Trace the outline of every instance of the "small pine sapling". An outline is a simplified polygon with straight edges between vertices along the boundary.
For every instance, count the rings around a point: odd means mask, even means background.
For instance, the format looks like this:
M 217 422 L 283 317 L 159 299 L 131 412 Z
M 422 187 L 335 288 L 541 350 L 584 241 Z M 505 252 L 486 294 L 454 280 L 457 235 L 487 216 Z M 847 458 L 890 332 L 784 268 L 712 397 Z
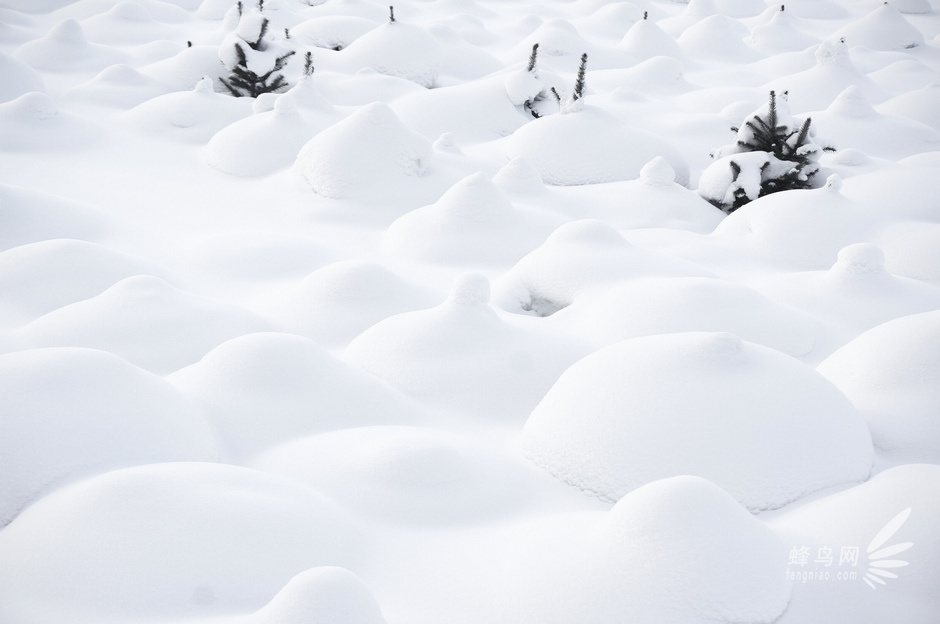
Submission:
M 583 105 L 584 92 L 586 75 L 586 69 L 588 56 L 585 52 L 581 57 L 578 71 L 573 91 L 570 98 L 561 109 L 562 113 L 578 112 L 582 109 Z
M 270 21 L 263 14 L 264 5 L 263 0 L 259 0 L 256 11 L 245 11 L 243 4 L 238 1 L 237 10 L 239 19 L 236 31 L 227 36 L 220 49 L 220 58 L 230 74 L 226 77 L 220 77 L 220 82 L 234 97 L 256 97 L 262 94 L 277 92 L 287 87 L 288 83 L 281 72 L 295 51 L 267 38 Z M 289 32 L 285 30 L 285 35 L 289 39 Z
M 303 76 L 307 77 L 311 76 L 314 72 L 313 56 L 311 51 L 306 51 L 304 59 Z
M 537 80 L 536 68 L 539 43 L 535 43 L 532 48 L 526 69 L 526 72 Z M 535 118 L 541 117 L 541 114 L 533 108 L 534 101 L 538 99 L 541 94 L 541 92 L 534 97 L 526 100 L 523 104 L 523 108 L 531 114 Z

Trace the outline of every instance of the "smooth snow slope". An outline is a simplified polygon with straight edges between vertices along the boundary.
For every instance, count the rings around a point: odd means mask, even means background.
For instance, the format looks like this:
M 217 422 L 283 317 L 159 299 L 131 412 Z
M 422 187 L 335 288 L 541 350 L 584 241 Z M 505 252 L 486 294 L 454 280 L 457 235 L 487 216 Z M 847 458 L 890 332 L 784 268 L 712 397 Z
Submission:
M 263 30 L 257 2 L 245 0 L 241 19 L 233 0 L 6 0 L 0 2 L 0 624 L 608 624 L 612 622 L 937 624 L 940 577 L 940 413 L 940 4 L 935 0 L 575 0 L 404 0 L 393 8 L 376 0 L 264 0 L 268 44 L 246 56 L 261 64 L 290 51 L 283 92 L 235 99 L 220 82 L 242 42 Z M 763 195 L 727 216 L 702 198 L 757 191 L 762 153 L 736 178 L 709 157 L 730 154 L 745 117 L 766 105 L 773 88 L 796 120 L 812 118 L 813 144 L 837 148 L 821 154 L 812 189 Z M 583 91 L 574 97 L 578 67 L 587 53 Z

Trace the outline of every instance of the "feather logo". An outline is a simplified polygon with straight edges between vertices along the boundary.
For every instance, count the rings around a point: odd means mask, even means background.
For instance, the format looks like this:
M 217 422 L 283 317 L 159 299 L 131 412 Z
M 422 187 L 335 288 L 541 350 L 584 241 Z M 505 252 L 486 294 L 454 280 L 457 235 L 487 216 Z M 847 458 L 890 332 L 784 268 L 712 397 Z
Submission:
M 892 519 L 882 528 L 867 547 L 868 561 L 868 568 L 863 580 L 873 589 L 877 589 L 877 585 L 886 585 L 886 579 L 898 578 L 898 575 L 889 570 L 907 566 L 909 562 L 892 557 L 907 550 L 912 546 L 912 542 L 899 543 L 889 546 L 884 546 L 897 532 L 907 520 L 911 512 L 911 508 L 907 508 Z

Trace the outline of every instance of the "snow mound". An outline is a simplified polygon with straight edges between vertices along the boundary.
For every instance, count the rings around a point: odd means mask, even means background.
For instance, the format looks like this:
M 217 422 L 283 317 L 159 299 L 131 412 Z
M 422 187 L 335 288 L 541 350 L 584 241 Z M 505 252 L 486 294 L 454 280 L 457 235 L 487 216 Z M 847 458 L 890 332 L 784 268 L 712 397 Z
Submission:
M 862 90 L 853 85 L 842 91 L 827 109 L 813 115 L 814 123 L 825 130 L 826 137 L 841 148 L 855 148 L 869 155 L 892 160 L 899 160 L 916 153 L 940 150 L 940 131 L 913 120 L 881 114 L 872 107 Z
M 607 500 L 616 500 L 638 487 L 654 480 L 684 474 L 700 476 L 720 485 L 751 511 L 778 508 L 807 494 L 834 485 L 867 479 L 874 459 L 870 435 L 854 407 L 834 386 L 812 369 L 776 351 L 724 333 L 682 333 L 637 338 L 606 347 L 581 360 L 565 372 L 532 413 L 523 430 L 523 448 L 530 459 L 560 479 Z M 791 462 L 793 448 L 801 448 L 801 462 Z
M 291 28 L 291 36 L 311 46 L 339 51 L 347 47 L 354 41 L 378 26 L 374 20 L 352 15 L 320 15 L 304 21 Z
M 932 311 L 895 319 L 868 330 L 829 356 L 817 369 L 844 393 L 866 419 L 876 446 L 885 450 L 924 449 L 940 452 L 940 419 L 935 408 L 940 402 L 940 384 L 933 383 L 940 377 L 940 312 Z
M 212 348 L 233 337 L 268 329 L 270 324 L 263 319 L 240 309 L 203 297 L 186 293 L 153 276 L 141 275 L 124 279 L 97 296 L 62 307 L 35 320 L 21 330 L 22 337 L 33 346 L 70 346 L 95 348 L 114 353 L 143 368 L 159 374 L 166 374 L 197 361 Z
M 443 87 L 428 91 L 424 90 L 404 95 L 390 105 L 405 124 L 429 139 L 435 139 L 444 133 L 450 133 L 460 142 L 478 142 L 494 140 L 509 135 L 525 123 L 526 119 L 507 96 L 505 85 L 507 79 L 503 74 L 470 83 Z
M 155 80 L 124 64 L 117 64 L 104 69 L 92 79 L 69 89 L 63 96 L 63 102 L 81 102 L 119 109 L 129 109 L 151 99 L 166 94 L 165 87 Z
M 524 469 L 488 447 L 455 434 L 426 428 L 408 427 L 361 427 L 333 432 L 294 441 L 272 450 L 252 463 L 256 468 L 300 481 L 326 494 L 347 508 L 365 517 L 393 524 L 440 526 L 472 524 L 510 514 L 531 503 L 533 479 Z
M 916 280 L 891 274 L 886 271 L 884 255 L 880 248 L 870 243 L 857 243 L 846 247 L 839 251 L 837 260 L 828 271 L 813 271 L 766 277 L 755 285 L 760 291 L 775 300 L 806 311 L 833 324 L 840 346 L 853 337 L 871 328 L 896 318 L 940 308 L 940 289 Z
M 850 86 L 856 86 L 872 101 L 880 102 L 885 98 L 884 94 L 871 78 L 857 68 L 851 57 L 848 44 L 842 40 L 825 40 L 818 45 L 815 50 L 816 63 L 814 67 L 776 79 L 764 85 L 764 91 L 775 90 L 779 93 L 788 91 L 790 109 L 794 111 L 806 111 L 826 109 L 840 93 Z
M 301 148 L 316 134 L 335 120 L 335 115 L 322 113 L 316 116 L 302 109 L 292 90 L 276 98 L 273 110 L 242 119 L 222 129 L 211 138 L 206 147 L 205 155 L 207 163 L 225 173 L 246 177 L 266 175 L 291 166 Z
M 494 184 L 511 198 L 520 197 L 528 197 L 542 195 L 546 192 L 546 187 L 539 172 L 529 161 L 522 157 L 516 157 L 502 167 L 493 178 Z
M 536 612 L 529 621 L 550 623 L 635 621 L 654 622 L 774 622 L 786 609 L 792 586 L 780 571 L 786 560 L 786 549 L 781 541 L 723 490 L 707 480 L 693 476 L 677 476 L 648 484 L 621 498 L 607 514 L 584 527 L 578 550 L 548 569 L 535 571 L 538 591 L 524 602 Z
M 791 18 L 792 11 L 784 10 L 776 11 L 769 22 L 754 26 L 749 37 L 744 40 L 763 52 L 775 54 L 794 51 L 800 51 L 819 43 L 818 39 L 801 31 Z
M 497 281 L 494 288 L 496 305 L 511 312 L 533 312 L 541 316 L 546 316 L 571 304 L 580 293 L 607 287 L 617 282 L 640 277 L 705 275 L 706 271 L 688 262 L 638 248 L 629 243 L 611 226 L 596 220 L 582 220 L 563 225 L 555 230 L 544 243 L 523 258 Z
M 21 61 L 6 54 L 0 52 L 0 75 L 5 76 L 0 88 L 0 103 L 9 101 L 31 92 L 45 92 L 44 80 L 34 69 Z
M 549 57 L 570 57 L 579 58 L 583 53 L 587 53 L 593 58 L 596 46 L 588 42 L 571 22 L 560 18 L 548 19 L 512 49 L 507 55 L 511 58 L 521 59 L 528 57 L 534 44 L 539 44 L 538 54 Z
M 353 71 L 360 68 L 370 68 L 380 73 L 414 82 L 426 88 L 434 87 L 440 73 L 444 57 L 443 47 L 439 41 L 422 27 L 399 21 L 384 24 L 364 34 L 353 41 L 347 47 L 337 54 L 337 60 Z
M 100 215 L 90 207 L 74 201 L 16 186 L 0 185 L 0 222 L 4 223 L 0 231 L 0 252 L 25 244 L 58 238 L 70 238 L 92 240 L 101 238 L 108 229 Z
M 67 18 L 58 23 L 43 37 L 23 44 L 14 51 L 14 57 L 35 69 L 63 72 L 99 71 L 105 67 L 125 61 L 124 55 L 112 47 L 89 42 L 81 24 L 73 18 Z
M 100 130 L 87 121 L 59 108 L 55 100 L 45 93 L 34 92 L 23 95 L 9 102 L 0 103 L 0 124 L 6 129 L 0 136 L 0 151 L 8 152 L 54 150 L 69 150 L 81 148 L 96 140 Z
M 566 310 L 565 316 L 577 329 L 579 333 L 597 344 L 607 345 L 621 340 L 649 335 L 697 331 L 730 332 L 745 340 L 766 346 L 796 357 L 805 355 L 813 349 L 815 338 L 815 321 L 807 315 L 772 301 L 748 287 L 725 280 L 696 277 L 659 277 L 639 279 L 616 285 Z
M 543 242 L 555 227 L 557 221 L 515 207 L 504 193 L 482 173 L 476 173 L 456 183 L 434 204 L 416 209 L 400 217 L 389 226 L 384 241 L 385 248 L 394 255 L 419 260 L 426 263 L 465 266 L 509 266 Z
M 731 61 L 745 63 L 750 60 L 756 60 L 758 56 L 744 41 L 744 37 L 748 36 L 749 30 L 740 21 L 724 15 L 712 15 L 701 20 L 688 28 L 678 37 L 677 42 L 684 53 L 690 58 L 727 62 Z
M 267 605 L 252 615 L 244 624 L 386 624 L 379 605 L 360 577 L 347 569 L 334 566 L 319 566 L 295 575 Z
M 782 266 L 797 270 L 811 270 L 831 267 L 840 249 L 870 237 L 877 223 L 872 215 L 842 193 L 840 184 L 835 183 L 819 189 L 785 191 L 762 196 L 734 211 L 715 229 L 712 238 L 731 248 L 746 249 L 758 257 L 768 259 Z
M 413 410 L 402 397 L 380 382 L 330 355 L 310 340 L 296 335 L 277 333 L 256 333 L 231 339 L 213 349 L 199 361 L 166 377 L 169 382 L 196 401 L 217 433 L 224 458 L 239 461 L 291 439 L 330 429 L 364 425 L 413 421 Z
M 935 495 L 940 487 L 940 467 L 934 464 L 908 464 L 886 469 L 865 483 L 809 503 L 770 520 L 768 524 L 794 553 L 805 547 L 810 553 L 808 565 L 793 564 L 787 570 L 799 581 L 802 574 L 825 573 L 828 568 L 814 562 L 821 550 L 828 548 L 833 560 L 829 568 L 830 580 L 794 582 L 791 604 L 778 624 L 795 624 L 809 620 L 871 622 L 896 619 L 911 624 L 932 624 L 940 604 L 935 584 L 940 575 L 940 543 L 936 538 L 936 519 L 940 513 L 940 499 Z M 848 581 L 838 581 L 834 578 L 841 564 L 843 572 L 854 572 Z M 856 563 L 840 562 L 845 551 L 857 553 Z
M 82 25 L 89 39 L 98 43 L 116 45 L 142 45 L 154 41 L 172 39 L 177 36 L 177 28 L 163 20 L 158 20 L 146 5 L 139 1 L 121 0 L 113 5 L 109 10 L 84 20 Z M 164 12 L 171 7 L 162 2 L 160 7 Z M 180 18 L 189 17 L 179 9 Z
M 196 45 L 183 48 L 177 53 L 171 57 L 160 60 L 140 68 L 141 73 L 163 84 L 167 91 L 185 91 L 190 90 L 203 78 L 207 76 L 217 76 L 220 72 L 220 64 L 217 45 Z
M 214 439 L 207 425 L 191 403 L 162 379 L 135 367 L 115 356 L 91 349 L 54 348 L 22 351 L 0 355 L 0 400 L 5 415 L 0 423 L 0 526 L 5 526 L 24 508 L 54 485 L 117 467 L 163 461 L 213 461 L 217 456 Z
M 332 263 L 311 273 L 294 288 L 287 300 L 278 310 L 277 317 L 290 330 L 310 338 L 328 348 L 345 346 L 350 341 L 369 327 L 384 319 L 396 314 L 428 308 L 441 302 L 442 297 L 425 286 L 405 278 L 374 262 L 359 260 Z
M 663 156 L 676 173 L 676 182 L 684 186 L 689 183 L 689 168 L 683 156 L 669 143 L 642 130 L 625 125 L 621 120 L 602 110 L 588 106 L 579 112 L 551 115 L 535 120 L 520 128 L 511 136 L 507 145 L 508 158 L 524 157 L 538 170 L 547 184 L 566 186 L 573 185 L 593 184 L 638 178 L 643 166 L 657 156 Z
M 924 35 L 904 17 L 892 3 L 884 2 L 877 8 L 867 15 L 856 21 L 852 22 L 837 32 L 837 36 L 843 37 L 853 46 L 858 45 L 877 50 L 900 50 L 913 48 L 924 45 Z
M 663 56 L 669 57 L 679 60 L 684 60 L 685 56 L 679 45 L 673 37 L 667 33 L 654 22 L 648 19 L 642 19 L 635 22 L 624 35 L 622 39 L 617 45 L 617 49 L 627 54 L 634 64 L 654 57 Z
M 360 198 L 376 195 L 386 198 L 397 189 L 423 174 L 432 152 L 429 141 L 406 127 L 385 103 L 376 102 L 362 108 L 324 130 L 304 145 L 297 156 L 294 167 L 307 181 L 317 194 L 330 198 Z
M 98 244 L 68 239 L 57 239 L 18 246 L 0 253 L 0 292 L 4 293 L 0 306 L 0 318 L 7 316 L 25 323 L 33 320 L 60 307 L 98 295 L 119 280 L 136 275 L 160 271 L 157 266 L 145 260 L 114 251 Z
M 458 413 L 498 418 L 504 422 L 524 418 L 562 371 L 584 353 L 582 347 L 534 328 L 503 320 L 489 304 L 489 281 L 481 275 L 467 274 L 456 279 L 448 300 L 435 308 L 396 315 L 378 323 L 353 340 L 345 351 L 345 358 L 355 365 L 386 380 L 416 399 L 452 409 Z
M 934 103 L 940 99 L 940 83 L 933 83 L 926 86 L 899 95 L 877 106 L 878 111 L 887 114 L 909 118 L 927 125 L 940 132 L 940 109 Z
M 187 142 L 201 144 L 206 142 L 221 129 L 249 115 L 251 111 L 251 98 L 237 98 L 214 92 L 211 78 L 205 77 L 190 91 L 167 93 L 144 102 L 122 114 L 122 118 L 132 125 L 160 136 L 176 138 Z
M 362 538 L 356 525 L 338 507 L 314 491 L 293 482 L 248 469 L 208 463 L 162 463 L 113 471 L 52 493 L 26 511 L 0 533 L 0 580 L 8 591 L 0 609 L 4 621 L 22 621 L 22 613 L 48 621 L 157 619 L 251 611 L 261 608 L 295 575 L 316 565 L 355 566 Z

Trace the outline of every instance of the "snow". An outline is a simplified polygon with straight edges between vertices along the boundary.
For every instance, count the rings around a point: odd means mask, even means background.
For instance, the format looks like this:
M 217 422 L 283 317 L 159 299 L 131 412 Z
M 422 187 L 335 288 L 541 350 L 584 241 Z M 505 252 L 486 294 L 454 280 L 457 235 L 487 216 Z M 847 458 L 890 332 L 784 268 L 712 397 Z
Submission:
M 940 609 L 937 535 L 940 266 L 939 6 L 926 0 L 752 0 L 406 1 L 393 7 L 371 0 L 244 0 L 240 16 L 234 0 L 6 0 L 0 10 L 0 555 L 0 621 L 4 624 L 510 624 L 903 622 L 933 624 Z M 751 138 L 744 120 L 767 107 L 771 89 L 788 130 L 811 118 L 811 188 L 760 195 L 761 169 L 793 166 L 735 146 Z M 253 97 L 234 97 L 224 86 L 238 44 L 261 74 L 285 57 L 283 89 Z M 737 193 L 753 199 L 729 215 L 712 205 Z M 582 53 L 587 55 L 583 98 L 572 100 Z
M 935 409 L 938 399 L 938 386 L 930 381 L 936 377 L 940 359 L 938 334 L 940 318 L 935 311 L 900 317 L 879 325 L 861 334 L 831 355 L 817 369 L 838 387 L 856 406 L 866 419 L 876 446 L 887 450 L 922 449 L 934 451 L 940 448 L 940 426 Z
M 874 459 L 870 435 L 857 411 L 836 388 L 809 367 L 774 350 L 751 343 L 725 332 L 694 332 L 646 336 L 620 342 L 594 352 L 566 370 L 528 418 L 522 436 L 526 455 L 558 478 L 606 500 L 616 501 L 637 487 L 658 479 L 691 473 L 712 480 L 752 511 L 777 508 L 825 487 L 867 479 Z M 798 465 L 790 465 L 786 458 L 795 446 L 807 453 Z

